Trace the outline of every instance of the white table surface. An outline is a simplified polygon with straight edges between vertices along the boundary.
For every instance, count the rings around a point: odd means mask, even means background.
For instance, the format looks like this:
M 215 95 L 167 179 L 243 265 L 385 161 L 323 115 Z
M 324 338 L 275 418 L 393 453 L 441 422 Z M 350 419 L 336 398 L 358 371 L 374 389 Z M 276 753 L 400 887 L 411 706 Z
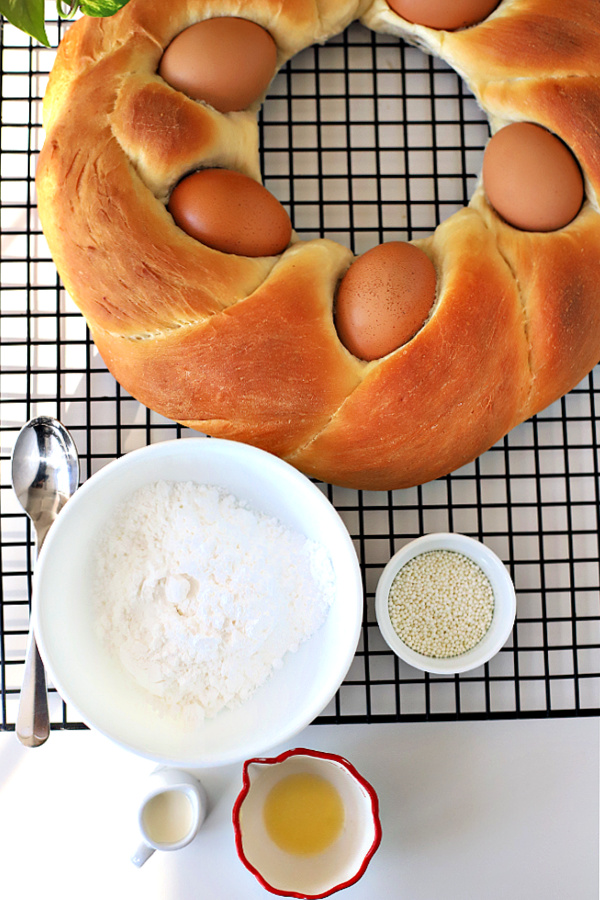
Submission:
M 388 898 L 415 900 L 598 900 L 599 888 L 599 719 L 401 724 L 369 726 L 310 726 L 287 746 L 303 746 L 343 753 L 379 791 L 384 838 L 362 881 L 338 895 L 341 900 Z M 119 748 L 92 732 L 53 732 L 48 742 L 38 749 L 24 749 L 12 733 L 0 734 L 0 895 L 28 900 L 46 896 L 76 900 L 250 900 L 269 897 L 236 857 L 230 821 L 232 805 L 240 787 L 241 765 L 195 771 L 208 791 L 210 807 L 206 822 L 196 841 L 180 852 L 155 854 L 140 871 L 129 862 L 129 854 L 137 843 L 136 804 L 154 765 Z

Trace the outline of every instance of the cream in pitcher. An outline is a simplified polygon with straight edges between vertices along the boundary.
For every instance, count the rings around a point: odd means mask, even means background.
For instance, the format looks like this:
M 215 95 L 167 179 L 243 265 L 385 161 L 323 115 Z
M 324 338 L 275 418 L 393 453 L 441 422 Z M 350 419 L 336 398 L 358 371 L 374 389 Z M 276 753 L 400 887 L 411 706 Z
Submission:
M 161 766 L 150 775 L 150 785 L 140 804 L 138 818 L 142 841 L 130 859 L 136 866 L 141 867 L 157 849 L 169 851 L 180 849 L 188 845 L 197 834 L 206 816 L 207 800 L 204 788 L 195 778 L 184 771 Z

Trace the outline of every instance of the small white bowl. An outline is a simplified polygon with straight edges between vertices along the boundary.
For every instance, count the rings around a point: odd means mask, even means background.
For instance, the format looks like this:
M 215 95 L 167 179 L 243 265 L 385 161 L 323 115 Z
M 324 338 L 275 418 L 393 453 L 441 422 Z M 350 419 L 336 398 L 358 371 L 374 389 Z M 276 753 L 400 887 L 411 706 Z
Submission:
M 41 655 L 57 690 L 83 722 L 129 750 L 161 763 L 182 768 L 222 765 L 240 761 L 290 739 L 312 721 L 329 703 L 346 675 L 355 654 L 362 621 L 363 593 L 360 569 L 351 538 L 338 513 L 317 486 L 290 465 L 266 452 L 239 442 L 199 437 L 155 444 L 127 454 L 94 474 L 71 498 L 51 528 L 40 555 L 35 575 L 33 622 Z M 96 629 L 97 616 L 93 582 L 97 539 L 126 497 L 142 486 L 163 480 L 217 485 L 266 515 L 272 516 L 328 548 L 336 582 L 335 595 L 324 624 L 293 653 L 286 653 L 282 666 L 242 704 L 195 724 L 165 716 L 148 701 L 148 696 L 104 644 Z
M 408 543 L 392 557 L 382 572 L 376 589 L 375 608 L 378 625 L 385 640 L 396 655 L 415 668 L 435 674 L 455 674 L 471 670 L 489 661 L 506 642 L 513 628 L 516 612 L 516 597 L 513 583 L 506 568 L 500 558 L 484 544 L 465 535 L 454 533 L 436 533 L 423 536 Z M 469 558 L 482 569 L 491 583 L 494 595 L 494 610 L 491 624 L 484 636 L 473 648 L 457 656 L 446 658 L 429 657 L 413 650 L 401 639 L 391 623 L 388 605 L 389 592 L 396 575 L 411 559 L 424 553 L 436 550 L 445 550 L 458 552 Z
M 274 758 L 258 758 L 245 761 L 243 772 L 243 787 L 234 805 L 232 814 L 237 852 L 240 859 L 266 890 L 279 896 L 314 899 L 326 897 L 355 883 L 361 878 L 380 843 L 382 834 L 377 793 L 346 759 L 338 755 L 297 747 Z M 331 845 L 320 852 L 304 855 L 288 852 L 277 845 L 268 832 L 263 815 L 266 800 L 272 788 L 285 777 L 300 774 L 315 775 L 328 781 L 338 793 L 344 807 L 344 819 L 341 832 Z M 314 809 L 314 819 L 318 820 L 319 809 Z

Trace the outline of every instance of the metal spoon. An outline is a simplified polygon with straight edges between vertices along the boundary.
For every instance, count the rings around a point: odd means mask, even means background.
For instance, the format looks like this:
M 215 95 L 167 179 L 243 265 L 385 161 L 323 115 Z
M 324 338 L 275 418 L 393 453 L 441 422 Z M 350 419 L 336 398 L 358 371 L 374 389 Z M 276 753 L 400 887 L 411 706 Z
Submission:
M 12 483 L 16 496 L 35 528 L 38 555 L 50 527 L 66 502 L 77 489 L 79 481 L 79 464 L 75 444 L 67 429 L 54 418 L 42 416 L 30 420 L 19 432 L 12 454 Z M 50 729 L 46 680 L 44 667 L 30 626 L 16 727 L 17 737 L 27 747 L 37 747 L 47 740 Z

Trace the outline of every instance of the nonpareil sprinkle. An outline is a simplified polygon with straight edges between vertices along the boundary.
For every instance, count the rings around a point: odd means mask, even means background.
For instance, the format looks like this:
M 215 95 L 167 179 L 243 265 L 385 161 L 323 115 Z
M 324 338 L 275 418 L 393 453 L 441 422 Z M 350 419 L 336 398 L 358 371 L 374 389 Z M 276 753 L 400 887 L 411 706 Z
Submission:
M 487 576 L 477 564 L 460 552 L 448 550 L 432 550 L 414 557 L 401 568 L 390 587 L 388 606 L 391 623 L 401 640 L 415 651 L 432 658 L 448 658 L 457 656 L 473 648 L 484 636 L 491 624 L 494 608 L 493 588 Z

